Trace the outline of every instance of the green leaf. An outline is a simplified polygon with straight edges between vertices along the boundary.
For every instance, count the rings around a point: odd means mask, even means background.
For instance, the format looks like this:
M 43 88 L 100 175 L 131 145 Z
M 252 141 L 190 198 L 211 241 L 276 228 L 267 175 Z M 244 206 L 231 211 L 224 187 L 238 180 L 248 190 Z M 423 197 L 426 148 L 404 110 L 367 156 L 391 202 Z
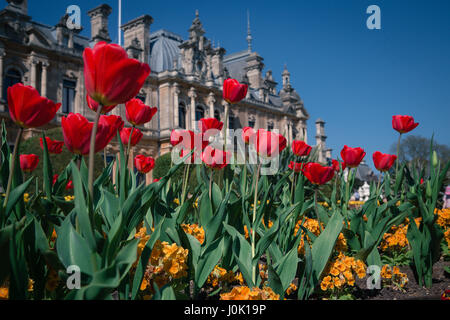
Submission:
M 60 228 L 58 228 L 57 233 L 56 247 L 59 257 L 66 268 L 71 265 L 75 265 L 79 266 L 81 272 L 88 275 L 93 275 L 96 264 L 94 254 L 91 250 L 86 240 L 79 235 L 74 229 L 70 220 L 70 215 L 63 222 Z
M 279 276 L 272 266 L 273 265 L 268 265 L 268 284 L 271 289 L 277 294 L 280 295 L 280 299 L 284 299 L 284 292 L 282 282 Z
M 10 196 L 6 207 L 6 215 L 8 218 L 10 214 L 14 207 L 19 201 L 23 201 L 23 196 L 26 190 L 32 182 L 33 178 L 31 178 L 22 184 L 16 187 L 10 192 Z
M 330 257 L 334 247 L 337 239 L 343 227 L 343 218 L 341 214 L 336 210 L 333 214 L 328 223 L 325 229 L 313 243 L 311 252 L 313 261 L 313 277 L 314 285 L 317 284 L 326 265 Z
M 78 219 L 79 229 L 81 233 L 86 239 L 91 251 L 96 252 L 96 242 L 94 236 L 93 230 L 90 219 L 89 212 L 90 209 L 86 206 L 87 202 L 85 196 L 84 187 L 79 170 L 75 163 L 72 160 L 71 164 L 71 168 L 73 179 L 75 201 L 75 210 L 77 214 L 76 218 Z
M 47 197 L 50 198 L 51 196 L 52 185 L 53 175 L 52 167 L 49 156 L 48 149 L 45 132 L 43 130 L 42 134 L 43 150 L 43 177 L 44 189 Z
M 222 255 L 223 249 L 223 239 L 217 239 L 208 246 L 203 251 L 198 259 L 198 264 L 195 271 L 195 285 L 199 290 L 203 285 L 214 268 L 218 263 Z

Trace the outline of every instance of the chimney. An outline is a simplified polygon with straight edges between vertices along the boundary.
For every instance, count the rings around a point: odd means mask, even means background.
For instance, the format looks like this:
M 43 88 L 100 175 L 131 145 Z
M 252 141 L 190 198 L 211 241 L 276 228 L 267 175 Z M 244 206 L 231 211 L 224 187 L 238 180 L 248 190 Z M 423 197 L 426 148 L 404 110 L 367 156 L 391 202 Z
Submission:
M 8 5 L 5 9 L 13 11 L 26 16 L 28 15 L 28 8 L 27 4 L 28 0 L 20 0 L 22 1 L 14 0 L 7 0 L 8 4 Z
M 112 13 L 112 9 L 108 4 L 103 4 L 87 12 L 91 19 L 91 41 L 95 44 L 100 41 L 111 42 L 109 35 L 108 28 L 108 16 Z
M 259 89 L 263 87 L 263 84 L 262 71 L 264 67 L 263 60 L 263 58 L 259 56 L 256 52 L 252 52 L 246 60 L 247 64 L 247 65 L 245 69 L 247 73 L 247 76 L 249 80 L 249 85 L 250 87 L 255 89 Z
M 138 53 L 138 60 L 145 63 L 149 63 L 150 46 L 149 39 L 150 30 L 150 26 L 153 22 L 153 18 L 148 15 L 144 15 L 132 20 L 125 24 L 121 27 L 124 33 L 124 47 L 130 55 L 133 51 L 133 53 Z

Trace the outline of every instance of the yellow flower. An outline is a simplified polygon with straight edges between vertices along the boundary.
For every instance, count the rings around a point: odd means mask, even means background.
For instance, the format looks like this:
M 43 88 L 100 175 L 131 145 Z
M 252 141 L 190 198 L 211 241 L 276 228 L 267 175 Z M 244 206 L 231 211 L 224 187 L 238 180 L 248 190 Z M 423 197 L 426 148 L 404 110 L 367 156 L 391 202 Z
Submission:
M 0 287 L 0 299 L 4 299 L 5 300 L 9 299 L 9 288 L 5 287 Z
M 434 213 L 438 215 L 438 220 L 437 218 L 436 223 L 440 226 L 444 228 L 446 228 L 450 226 L 450 208 L 446 208 L 441 210 L 437 209 L 436 208 Z
M 293 283 L 291 283 L 287 289 L 286 292 L 287 296 L 288 295 L 292 294 L 296 289 L 297 291 L 297 286 Z
M 34 287 L 34 280 L 30 279 L 29 278 L 28 285 L 28 289 L 26 289 L 30 292 L 32 292 Z
M 203 227 L 199 227 L 198 224 L 181 224 L 181 226 L 185 232 L 186 233 L 190 234 L 196 238 L 200 243 L 201 244 L 203 244 L 204 240 L 205 234 Z
M 177 198 L 176 198 L 172 201 L 176 204 L 179 205 L 180 203 L 179 199 Z
M 381 277 L 388 279 L 391 279 L 392 277 L 392 271 L 390 266 L 388 265 L 384 265 L 382 268 L 381 273 Z
M 70 195 L 64 197 L 66 202 L 73 201 L 75 197 L 76 196 Z
M 250 289 L 249 287 L 243 286 L 237 286 L 232 289 L 232 292 L 220 294 L 220 300 L 279 300 L 279 295 L 275 294 L 270 287 L 264 287 L 263 289 L 255 288 Z

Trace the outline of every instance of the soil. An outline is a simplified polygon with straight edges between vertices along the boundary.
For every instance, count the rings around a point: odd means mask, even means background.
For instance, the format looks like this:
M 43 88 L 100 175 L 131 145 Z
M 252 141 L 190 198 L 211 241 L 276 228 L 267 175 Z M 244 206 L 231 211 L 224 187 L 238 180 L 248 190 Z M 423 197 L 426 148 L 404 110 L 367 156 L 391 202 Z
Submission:
M 445 290 L 450 290 L 450 275 L 444 271 L 444 267 L 450 267 L 450 262 L 442 259 L 440 261 L 436 262 L 433 268 L 432 288 L 428 289 L 424 287 L 419 286 L 415 278 L 413 269 L 411 267 L 407 266 L 400 267 L 401 272 L 406 273 L 409 281 L 402 292 L 399 288 L 385 287 L 379 290 L 371 290 L 366 288 L 365 279 L 356 283 L 357 287 L 355 295 L 356 299 L 371 300 L 440 300 Z

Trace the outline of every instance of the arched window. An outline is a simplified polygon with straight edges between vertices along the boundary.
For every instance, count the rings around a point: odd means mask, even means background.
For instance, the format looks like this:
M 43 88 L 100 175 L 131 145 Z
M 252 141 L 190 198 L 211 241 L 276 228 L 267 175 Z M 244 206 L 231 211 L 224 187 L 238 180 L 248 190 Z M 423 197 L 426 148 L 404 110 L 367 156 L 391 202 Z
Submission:
M 205 111 L 201 106 L 197 106 L 195 112 L 195 121 L 199 121 L 200 119 L 205 117 Z
M 181 128 L 186 129 L 186 109 L 184 105 L 185 104 L 180 103 L 178 108 L 179 126 Z
M 3 90 L 3 99 L 7 100 L 7 88 L 14 85 L 14 84 L 19 83 L 21 82 L 21 78 L 22 78 L 21 74 L 17 69 L 11 68 L 9 69 L 8 69 L 4 77 Z

